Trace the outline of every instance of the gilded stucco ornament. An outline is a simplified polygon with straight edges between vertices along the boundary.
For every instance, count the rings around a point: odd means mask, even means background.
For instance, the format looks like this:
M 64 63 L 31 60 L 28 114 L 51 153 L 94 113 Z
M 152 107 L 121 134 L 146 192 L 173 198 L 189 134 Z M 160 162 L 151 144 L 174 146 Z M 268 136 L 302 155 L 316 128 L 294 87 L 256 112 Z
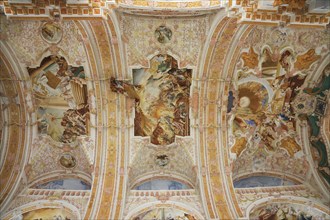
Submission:
M 314 112 L 317 102 L 316 97 L 306 93 L 300 93 L 295 99 L 292 103 L 292 105 L 297 115 L 304 114 L 310 114 Z
M 305 53 L 297 56 L 297 59 L 294 65 L 294 67 L 295 69 L 300 70 L 309 69 L 312 64 L 316 61 L 321 58 L 321 56 L 316 54 L 315 49 L 310 49 Z
M 273 6 L 276 6 L 287 5 L 291 8 L 299 9 L 303 9 L 305 6 L 306 0 L 276 0 L 273 2 Z
M 303 204 L 285 203 L 277 203 L 274 201 L 255 208 L 253 210 L 250 214 L 250 219 L 260 219 L 269 220 L 276 219 L 280 220 L 285 219 L 300 219 L 304 220 L 315 219 L 326 219 L 330 217 L 328 214 L 324 213 L 317 209 L 311 207 L 308 203 Z
M 241 56 L 244 62 L 244 66 L 249 67 L 247 68 L 254 69 L 256 66 L 257 68 L 258 62 L 259 64 L 258 55 L 254 50 L 252 46 L 251 46 L 249 50 L 249 52 L 243 52 Z

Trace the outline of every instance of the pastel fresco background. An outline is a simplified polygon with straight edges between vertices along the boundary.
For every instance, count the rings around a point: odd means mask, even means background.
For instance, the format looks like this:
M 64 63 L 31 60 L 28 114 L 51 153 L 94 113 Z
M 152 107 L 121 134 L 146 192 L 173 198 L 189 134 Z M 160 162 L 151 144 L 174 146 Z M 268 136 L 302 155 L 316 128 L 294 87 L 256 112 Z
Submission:
M 244 178 L 243 179 L 236 181 L 234 181 L 234 187 L 237 188 L 244 188 L 263 187 L 282 186 L 296 185 L 296 184 L 288 180 L 285 180 L 281 178 L 268 176 L 254 176 L 250 177 Z
M 40 189 L 53 189 L 72 190 L 90 190 L 91 188 L 90 184 L 87 183 L 79 179 L 63 179 L 59 180 L 56 180 L 52 181 L 42 184 L 36 185 L 35 188 Z
M 182 183 L 176 181 L 168 180 L 151 180 L 153 181 L 146 182 L 136 187 L 135 190 L 175 190 L 188 189 L 190 188 L 186 185 Z
M 52 139 L 60 143 L 62 135 L 64 131 L 64 127 L 62 126 L 61 125 L 62 118 L 65 112 L 65 109 L 47 108 L 39 107 L 38 110 L 37 114 L 38 120 L 38 128 L 39 134 L 45 134 L 49 135 Z

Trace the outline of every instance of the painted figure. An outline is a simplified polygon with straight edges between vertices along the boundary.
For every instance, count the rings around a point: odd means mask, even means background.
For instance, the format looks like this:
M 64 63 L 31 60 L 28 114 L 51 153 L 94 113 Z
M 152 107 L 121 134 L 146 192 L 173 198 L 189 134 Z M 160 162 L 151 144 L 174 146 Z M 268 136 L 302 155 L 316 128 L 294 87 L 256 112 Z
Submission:
M 172 36 L 172 32 L 168 27 L 164 26 L 162 26 L 158 27 L 155 31 L 155 36 L 157 39 L 159 43 L 167 43 L 171 40 Z
M 63 57 L 55 56 L 51 56 L 45 58 L 41 63 L 40 67 L 32 69 L 28 69 L 31 79 L 32 77 L 34 95 L 38 105 L 39 105 L 38 118 L 38 126 L 40 134 L 46 134 L 50 136 L 56 141 L 67 143 L 75 141 L 78 136 L 85 135 L 88 133 L 87 121 L 89 120 L 89 110 L 87 88 L 84 69 L 83 67 L 70 67 Z
M 175 59 L 168 55 L 158 55 L 151 60 L 151 67 L 148 69 L 141 69 L 133 71 L 133 84 L 111 78 L 111 87 L 112 91 L 123 94 L 131 98 L 135 99 L 135 120 L 134 131 L 136 136 L 150 136 L 152 143 L 159 145 L 166 145 L 174 142 L 175 135 L 185 136 L 189 135 L 189 98 L 191 79 L 191 70 L 185 69 L 178 69 L 178 65 Z

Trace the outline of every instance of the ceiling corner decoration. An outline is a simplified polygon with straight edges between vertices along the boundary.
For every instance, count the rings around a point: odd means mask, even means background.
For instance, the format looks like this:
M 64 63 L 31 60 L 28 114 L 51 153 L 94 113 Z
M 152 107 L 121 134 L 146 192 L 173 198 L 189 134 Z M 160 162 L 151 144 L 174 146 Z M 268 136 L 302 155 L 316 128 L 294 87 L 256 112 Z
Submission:
M 180 68 L 184 68 L 190 66 L 196 66 L 196 62 L 199 58 L 199 54 L 202 44 L 205 39 L 209 25 L 208 15 L 203 15 L 199 17 L 188 17 L 178 21 L 177 19 L 171 18 L 164 20 L 152 17 L 137 17 L 136 15 L 124 14 L 123 13 L 121 23 L 121 30 L 123 34 L 122 38 L 126 45 L 128 66 L 137 67 L 148 67 L 149 59 L 158 54 L 167 54 L 174 57 L 178 62 Z M 160 27 L 164 27 L 162 31 L 166 30 L 171 31 L 170 38 L 168 34 L 167 40 L 163 40 L 159 41 L 159 37 L 157 33 L 160 31 Z M 139 36 L 144 36 L 144 41 L 140 40 Z

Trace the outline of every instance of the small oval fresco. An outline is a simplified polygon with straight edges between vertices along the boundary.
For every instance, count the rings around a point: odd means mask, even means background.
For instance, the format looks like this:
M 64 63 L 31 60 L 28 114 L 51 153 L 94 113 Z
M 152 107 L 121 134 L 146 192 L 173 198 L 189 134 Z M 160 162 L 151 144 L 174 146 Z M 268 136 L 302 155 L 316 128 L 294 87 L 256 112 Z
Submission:
M 59 162 L 64 168 L 70 169 L 75 167 L 76 165 L 76 158 L 70 154 L 66 153 L 67 154 L 64 154 L 60 157 Z
M 59 179 L 61 180 L 56 180 L 41 184 L 39 184 L 32 188 L 41 189 L 52 189 L 71 190 L 89 190 L 91 189 L 91 185 L 79 179 Z
M 243 179 L 237 180 L 239 181 L 234 181 L 234 187 L 237 188 L 244 188 L 263 187 L 282 186 L 296 185 L 294 182 L 287 180 L 282 179 L 282 178 L 267 176 L 251 176 L 253 177 L 248 177 Z
M 165 167 L 169 162 L 169 157 L 166 155 L 158 155 L 157 157 L 156 155 L 155 162 L 156 164 L 161 167 Z
M 62 36 L 62 30 L 59 25 L 58 25 L 55 23 L 46 23 L 42 26 L 41 30 L 41 34 L 44 40 L 49 43 L 57 43 L 61 40 Z
M 165 26 L 159 26 L 155 31 L 155 36 L 157 39 L 159 43 L 167 43 L 171 40 L 172 36 L 172 30 Z
M 144 183 L 136 187 L 135 190 L 176 190 L 189 189 L 192 187 L 189 187 L 185 184 L 176 181 L 170 180 L 153 180 Z

